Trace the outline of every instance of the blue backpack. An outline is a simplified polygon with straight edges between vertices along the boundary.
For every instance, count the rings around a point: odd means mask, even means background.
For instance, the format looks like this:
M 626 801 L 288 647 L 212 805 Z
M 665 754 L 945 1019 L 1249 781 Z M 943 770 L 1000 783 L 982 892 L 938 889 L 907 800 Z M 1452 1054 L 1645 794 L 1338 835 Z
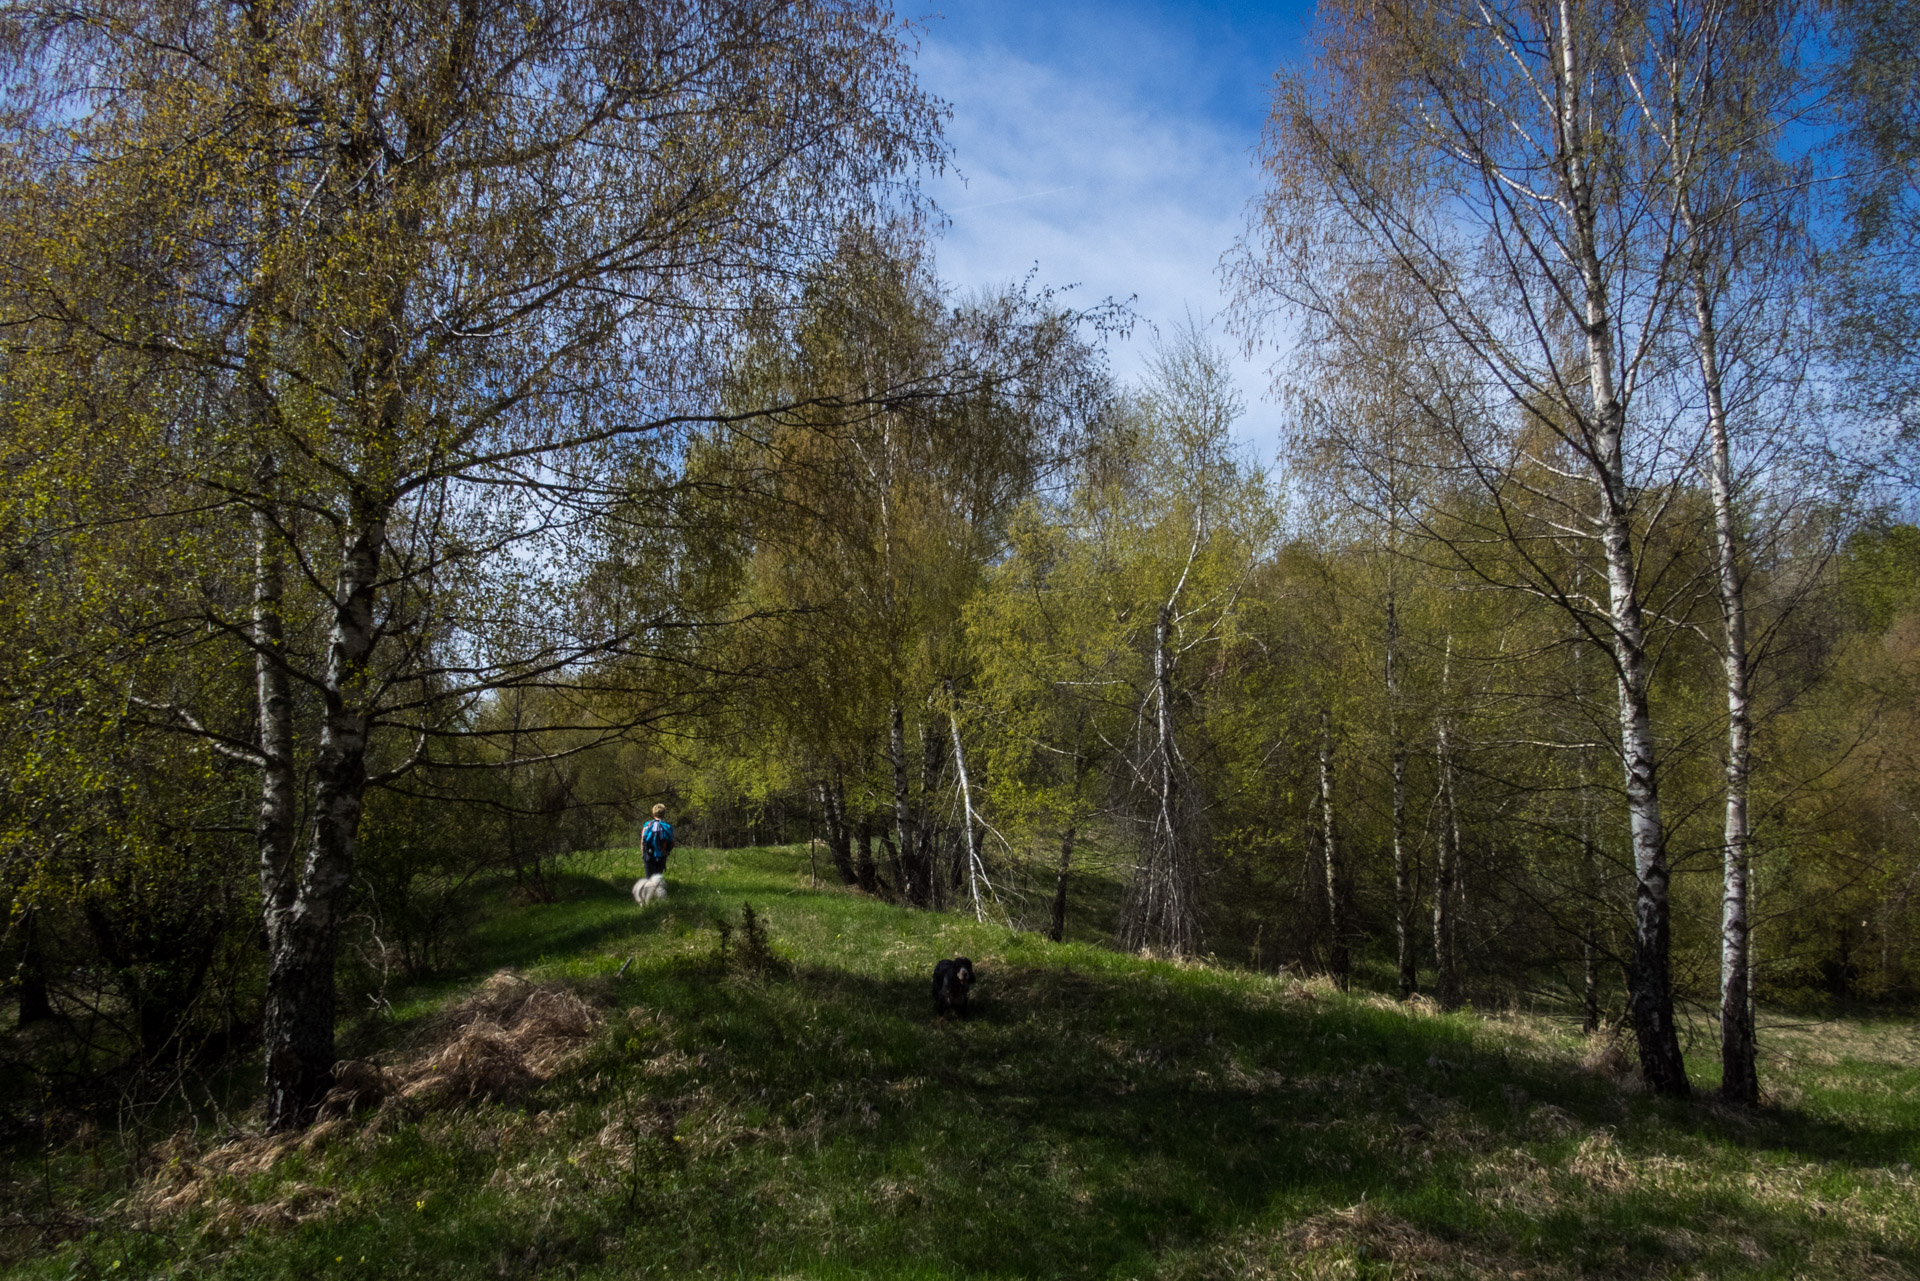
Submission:
M 672 851 L 674 844 L 673 830 L 670 824 L 658 819 L 649 821 L 643 828 L 642 833 L 643 852 L 648 856 L 662 860 Z

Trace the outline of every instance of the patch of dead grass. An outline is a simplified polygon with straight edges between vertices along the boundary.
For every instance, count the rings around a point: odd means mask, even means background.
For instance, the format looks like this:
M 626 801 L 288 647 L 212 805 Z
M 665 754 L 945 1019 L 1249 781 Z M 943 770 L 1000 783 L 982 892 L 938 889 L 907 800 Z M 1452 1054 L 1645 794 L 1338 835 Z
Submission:
M 284 1181 L 267 1198 L 244 1197 L 239 1185 L 271 1171 L 293 1152 L 317 1155 L 369 1108 L 403 1108 L 413 1113 L 475 1101 L 506 1101 L 519 1098 L 570 1065 L 602 1022 L 602 1015 L 576 993 L 558 985 L 533 983 L 511 970 L 501 970 L 430 1028 L 427 1044 L 407 1061 L 391 1066 L 351 1059 L 334 1066 L 335 1084 L 322 1103 L 316 1123 L 305 1131 L 273 1135 L 245 1135 L 202 1151 L 186 1136 L 177 1136 L 156 1149 L 159 1167 L 132 1201 L 149 1216 L 168 1216 L 189 1211 L 206 1213 L 208 1232 L 230 1236 L 258 1228 L 295 1226 L 323 1216 L 338 1198 L 333 1190 L 298 1181 Z
M 292 1227 L 323 1216 L 337 1198 L 336 1192 L 299 1181 L 285 1182 L 264 1199 L 244 1196 L 235 1185 L 271 1170 L 290 1153 L 311 1148 L 314 1132 L 243 1136 L 199 1154 L 191 1152 L 184 1137 L 164 1143 L 157 1153 L 164 1158 L 160 1169 L 132 1199 L 144 1217 L 165 1217 L 191 1210 L 206 1213 L 208 1234 L 231 1237 L 262 1227 Z
M 1609 1081 L 1621 1089 L 1637 1091 L 1643 1088 L 1635 1049 L 1627 1033 L 1618 1028 L 1608 1027 L 1595 1032 L 1587 1040 L 1586 1047 L 1580 1059 L 1580 1066 L 1586 1071 Z
M 1448 1240 L 1365 1201 L 1345 1208 L 1323 1212 L 1278 1229 L 1250 1235 L 1215 1253 L 1195 1270 L 1196 1275 L 1238 1281 L 1332 1281 L 1336 1278 L 1387 1276 L 1395 1278 L 1525 1278 L 1529 1281 L 1547 1281 L 1564 1273 L 1492 1254 L 1461 1241 Z
M 521 1097 L 568 1066 L 602 1022 L 602 1015 L 576 993 L 558 985 L 534 983 L 508 969 L 492 975 L 475 994 L 455 1007 L 432 1031 L 440 1043 L 409 1063 L 391 1067 L 355 1060 L 335 1065 L 336 1084 L 321 1105 L 322 1118 L 350 1116 L 366 1107 L 394 1100 L 424 1108 L 479 1101 L 509 1101 Z

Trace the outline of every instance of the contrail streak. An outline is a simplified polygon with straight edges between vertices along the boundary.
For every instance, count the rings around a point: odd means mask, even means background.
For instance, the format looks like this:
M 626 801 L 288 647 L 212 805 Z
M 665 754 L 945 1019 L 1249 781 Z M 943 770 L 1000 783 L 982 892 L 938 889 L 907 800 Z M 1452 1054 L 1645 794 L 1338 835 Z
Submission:
M 1029 200 L 1073 189 L 1071 185 L 1067 185 L 998 200 L 947 210 L 948 214 L 955 214 L 993 207 L 1006 204 Z

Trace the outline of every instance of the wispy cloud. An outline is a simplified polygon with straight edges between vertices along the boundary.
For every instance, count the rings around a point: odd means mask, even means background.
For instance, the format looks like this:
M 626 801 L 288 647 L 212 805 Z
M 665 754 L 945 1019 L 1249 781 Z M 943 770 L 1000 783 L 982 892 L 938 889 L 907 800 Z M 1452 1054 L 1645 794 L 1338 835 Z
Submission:
M 930 189 L 951 222 L 936 252 L 943 275 L 966 288 L 1014 281 L 1035 267 L 1045 283 L 1075 285 L 1082 302 L 1131 299 L 1145 326 L 1113 352 L 1117 372 L 1137 376 L 1151 351 L 1152 336 L 1192 317 L 1238 354 L 1217 321 L 1225 303 L 1217 265 L 1244 225 L 1246 207 L 1260 185 L 1252 160 L 1260 119 L 1245 107 L 1260 91 L 1242 92 L 1236 110 L 1221 110 L 1217 68 L 1190 61 L 1199 50 L 1190 33 L 1173 28 L 1158 36 L 1139 14 L 1103 26 L 1099 11 L 1088 10 L 1085 29 L 1073 38 L 1015 26 L 1012 43 L 977 19 L 950 37 L 936 24 L 923 47 L 920 67 L 924 82 L 954 106 L 950 131 L 958 169 Z M 1265 360 L 1237 363 L 1248 410 L 1241 432 L 1261 455 L 1270 456 L 1277 438 L 1277 412 L 1265 398 Z
M 987 202 L 970 205 L 946 211 L 950 215 L 1036 199 L 1049 195 L 1074 190 L 1069 186 L 1063 186 Z

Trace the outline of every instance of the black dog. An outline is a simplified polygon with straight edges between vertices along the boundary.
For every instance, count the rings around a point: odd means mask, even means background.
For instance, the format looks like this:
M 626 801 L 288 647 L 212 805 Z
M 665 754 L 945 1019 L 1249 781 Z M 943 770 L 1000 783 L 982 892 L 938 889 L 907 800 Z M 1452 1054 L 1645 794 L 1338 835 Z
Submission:
M 968 992 L 974 980 L 973 964 L 966 956 L 953 959 L 939 961 L 934 968 L 932 986 L 936 1017 L 941 1017 L 956 1010 L 963 1020 L 968 1015 Z

